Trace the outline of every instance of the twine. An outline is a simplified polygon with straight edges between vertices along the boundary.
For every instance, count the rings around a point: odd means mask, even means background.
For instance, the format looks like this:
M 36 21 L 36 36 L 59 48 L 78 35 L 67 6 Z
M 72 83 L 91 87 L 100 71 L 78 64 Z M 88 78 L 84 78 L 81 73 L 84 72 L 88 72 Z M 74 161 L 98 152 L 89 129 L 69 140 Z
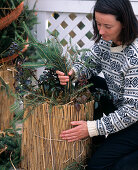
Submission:
M 50 113 L 48 116 L 49 120 L 48 118 L 49 122 L 49 127 L 50 141 L 50 147 L 52 159 L 52 166 L 53 170 L 55 169 L 54 166 L 54 162 L 53 151 L 51 137 L 52 139 L 51 134 L 51 130 L 50 117 Z
M 0 155 L 5 151 L 6 151 L 8 147 L 6 145 L 5 148 L 1 149 L 0 151 Z
M 7 72 L 8 71 L 12 72 L 13 78 L 15 77 L 15 72 L 16 72 L 18 71 L 14 68 L 7 68 Z
M 11 157 L 12 153 L 11 151 L 10 157 L 10 161 L 12 165 L 12 167 L 15 169 L 13 170 L 17 170 L 16 169 L 13 163 Z
M 74 154 L 73 154 L 75 150 L 75 146 L 76 142 L 77 141 L 73 142 L 72 156 L 68 159 L 63 162 L 63 163 L 67 163 L 71 158 L 76 161 L 77 163 L 76 159 L 77 161 L 77 157 L 78 159 L 84 152 L 84 146 L 83 142 L 87 141 L 89 139 L 87 138 L 83 140 L 78 140 L 80 143 L 81 141 L 82 149 L 83 147 L 82 151 L 78 156 L 74 157 Z M 34 133 L 31 133 L 36 137 L 38 137 L 44 140 L 46 140 L 50 141 L 50 145 L 52 148 L 52 144 L 51 141 L 62 142 L 67 142 L 65 140 L 55 139 L 51 138 L 51 130 L 50 133 L 50 138 L 46 138 L 41 136 Z M 52 160 L 55 160 L 53 158 L 53 154 L 50 156 L 52 156 Z
M 11 68 L 7 68 L 6 70 L 10 72 L 12 72 L 12 76 L 14 79 L 15 75 L 15 72 L 17 72 L 15 68 L 13 67 Z M 7 81 L 6 81 L 3 79 L 7 85 L 11 82 L 8 82 L 11 80 Z M 3 69 L 3 66 L 0 67 L 1 68 Z M 4 69 L 3 71 L 5 71 Z
M 13 67 L 9 67 L 8 69 L 7 65 L 1 65 L 0 68 L 0 70 L 1 68 L 4 72 L 6 68 L 7 72 L 8 71 L 12 72 L 14 78 L 14 73 L 18 71 Z M 4 70 L 4 68 L 5 68 L 5 69 Z

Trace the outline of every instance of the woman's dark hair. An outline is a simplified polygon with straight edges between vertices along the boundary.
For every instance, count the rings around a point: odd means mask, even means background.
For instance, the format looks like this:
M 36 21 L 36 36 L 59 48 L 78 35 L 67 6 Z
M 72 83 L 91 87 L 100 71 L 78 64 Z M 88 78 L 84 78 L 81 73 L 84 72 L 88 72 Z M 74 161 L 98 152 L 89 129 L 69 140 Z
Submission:
M 93 17 L 93 21 L 94 35 L 93 39 L 97 42 L 100 40 L 101 36 L 99 33 L 96 22 L 95 17 L 95 12 L 99 12 L 105 14 L 110 14 L 115 16 L 117 20 L 121 22 L 123 26 L 120 36 L 120 39 L 122 43 L 122 45 L 126 44 L 127 45 L 131 44 L 138 36 L 138 22 L 133 10 L 131 4 L 129 0 L 97 0 L 95 6 L 94 5 Z

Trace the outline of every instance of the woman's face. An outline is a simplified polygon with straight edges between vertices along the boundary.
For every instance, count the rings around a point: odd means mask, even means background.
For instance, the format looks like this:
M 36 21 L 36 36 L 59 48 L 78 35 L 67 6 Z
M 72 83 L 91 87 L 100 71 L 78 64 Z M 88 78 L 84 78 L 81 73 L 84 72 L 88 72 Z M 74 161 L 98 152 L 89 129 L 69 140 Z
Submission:
M 104 14 L 99 12 L 95 12 L 95 18 L 97 25 L 98 30 L 100 35 L 101 35 L 103 40 L 110 41 L 111 39 L 114 43 L 118 44 L 119 40 L 119 36 L 122 29 L 122 25 L 121 22 L 117 21 L 115 16 L 110 14 Z

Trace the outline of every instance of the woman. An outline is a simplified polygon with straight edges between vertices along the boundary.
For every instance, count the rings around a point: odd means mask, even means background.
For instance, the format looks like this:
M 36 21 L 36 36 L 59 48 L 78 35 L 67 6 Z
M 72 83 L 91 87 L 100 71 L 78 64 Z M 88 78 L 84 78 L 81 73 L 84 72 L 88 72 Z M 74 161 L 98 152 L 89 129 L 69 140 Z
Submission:
M 66 85 L 69 80 L 69 76 L 74 75 L 75 80 L 80 76 L 82 72 L 86 74 L 88 79 L 98 74 L 102 71 L 104 75 L 109 91 L 113 98 L 113 103 L 116 109 L 108 115 L 106 117 L 105 115 L 99 119 L 94 121 L 75 121 L 70 123 L 75 126 L 74 128 L 64 131 L 60 135 L 62 139 L 68 140 L 70 142 L 82 139 L 89 136 L 91 137 L 101 135 L 105 135 L 107 138 L 90 160 L 88 165 L 88 169 L 97 170 L 129 170 L 133 169 L 134 170 L 138 169 L 138 121 L 137 123 L 138 117 L 138 22 L 135 16 L 131 5 L 129 0 L 97 0 L 97 1 L 94 7 L 93 20 L 94 36 L 95 44 L 90 52 L 86 54 L 85 59 L 91 63 L 95 63 L 97 66 L 95 69 L 92 67 L 87 68 L 83 65 L 79 63 L 75 63 L 72 68 L 70 72 L 66 75 L 58 70 L 57 73 L 61 84 Z

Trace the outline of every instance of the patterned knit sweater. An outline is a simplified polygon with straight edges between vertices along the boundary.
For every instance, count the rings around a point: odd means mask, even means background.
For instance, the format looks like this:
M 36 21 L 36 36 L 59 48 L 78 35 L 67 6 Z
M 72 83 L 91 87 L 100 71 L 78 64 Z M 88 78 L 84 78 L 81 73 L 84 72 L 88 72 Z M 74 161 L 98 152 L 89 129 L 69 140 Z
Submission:
M 127 46 L 123 46 L 111 47 L 111 42 L 107 42 L 102 40 L 97 44 L 95 44 L 90 52 L 87 52 L 84 58 L 84 61 L 87 61 L 91 67 L 89 65 L 89 68 L 81 62 L 76 62 L 73 67 L 76 77 L 78 78 L 80 74 L 85 73 L 89 79 L 93 75 L 98 75 L 102 71 L 109 89 L 110 94 L 112 95 L 114 104 L 118 109 L 111 113 L 107 116 L 103 116 L 100 120 L 96 120 L 96 124 L 97 135 L 107 135 L 121 130 L 129 126 L 134 123 L 138 120 L 138 37 L 131 45 Z M 92 131 L 91 127 L 88 127 L 88 131 Z M 93 62 L 97 66 L 93 68 Z M 94 134 L 89 136 L 95 136 Z

